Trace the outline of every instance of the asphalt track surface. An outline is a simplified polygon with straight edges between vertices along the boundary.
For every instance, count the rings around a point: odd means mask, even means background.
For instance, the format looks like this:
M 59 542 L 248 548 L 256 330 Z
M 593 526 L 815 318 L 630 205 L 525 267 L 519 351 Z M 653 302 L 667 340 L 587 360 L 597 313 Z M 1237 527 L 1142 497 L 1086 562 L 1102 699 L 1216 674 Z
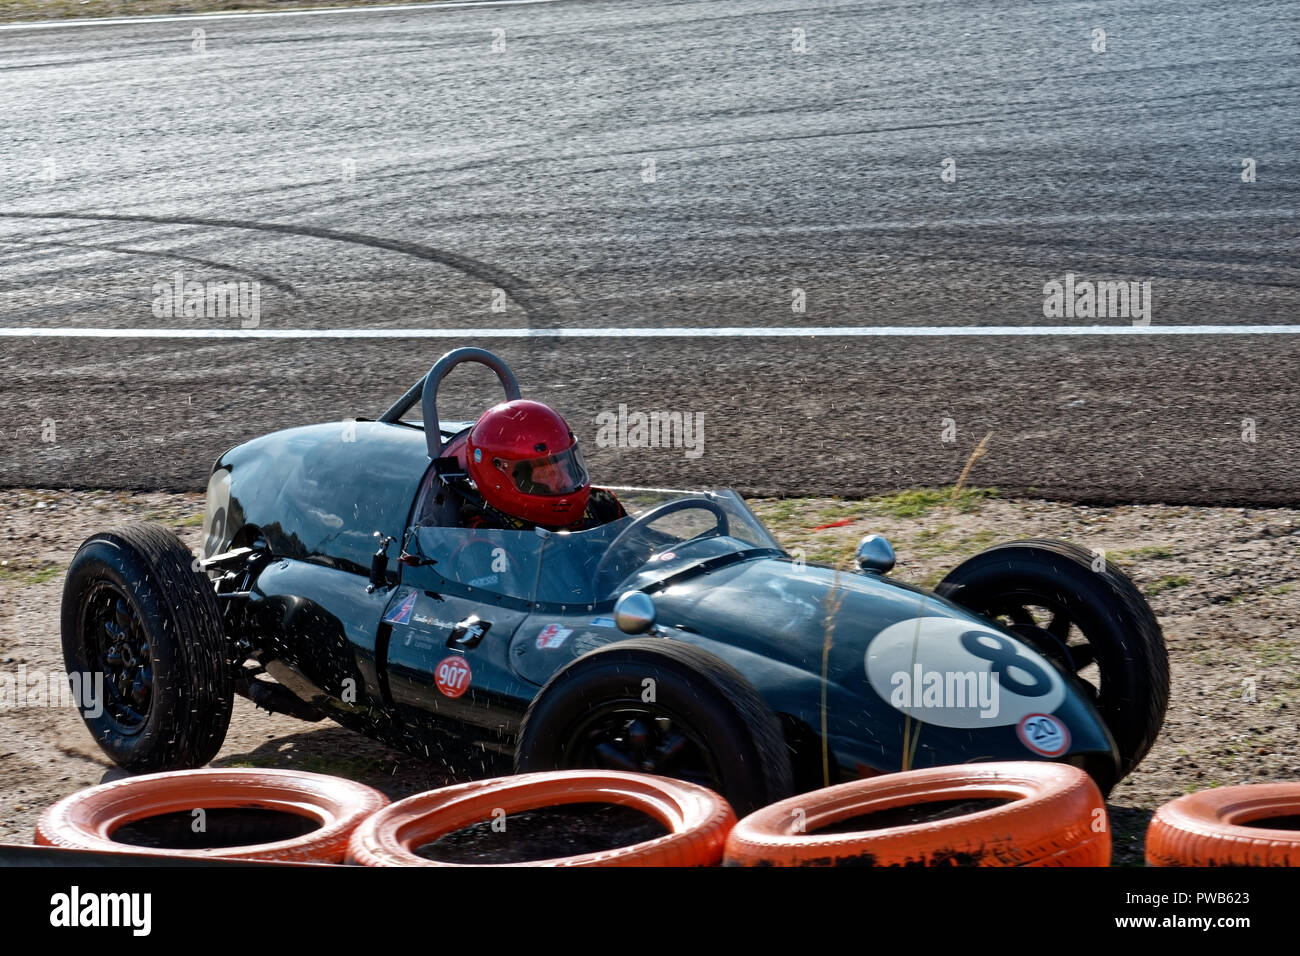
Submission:
M 1300 336 L 1283 332 L 1199 335 L 947 335 L 944 327 L 1132 326 L 1130 318 L 1044 318 L 1043 283 L 1066 278 L 1152 282 L 1150 327 L 1300 325 L 1299 9 L 1284 0 L 1067 3 L 744 1 L 556 3 L 0 29 L 0 328 L 63 330 L 56 336 L 0 335 L 0 485 L 196 489 L 225 447 L 277 427 L 379 413 L 451 346 L 483 343 L 514 365 L 527 395 L 551 401 L 570 419 L 597 477 L 615 483 L 734 486 L 752 493 L 853 495 L 954 481 L 980 437 L 992 433 L 971 483 L 1076 500 L 1294 503 L 1300 495 Z M 82 338 L 67 329 L 240 329 L 239 318 L 155 316 L 155 287 L 180 273 L 186 281 L 258 282 L 261 330 L 464 330 L 453 338 Z M 628 410 L 703 413 L 705 448 L 597 448 L 597 414 Z M 494 397 L 490 374 L 459 371 L 445 385 L 446 416 L 471 417 Z M 808 336 L 613 336 L 602 331 L 806 327 Z M 930 333 L 867 337 L 817 333 L 846 326 Z M 516 329 L 524 337 L 481 340 L 474 329 Z M 1242 158 L 1255 159 L 1255 182 L 1242 182 Z M 555 328 L 591 331 L 588 337 L 554 338 Z M 1106 51 L 1094 52 L 1094 28 L 1106 30 Z

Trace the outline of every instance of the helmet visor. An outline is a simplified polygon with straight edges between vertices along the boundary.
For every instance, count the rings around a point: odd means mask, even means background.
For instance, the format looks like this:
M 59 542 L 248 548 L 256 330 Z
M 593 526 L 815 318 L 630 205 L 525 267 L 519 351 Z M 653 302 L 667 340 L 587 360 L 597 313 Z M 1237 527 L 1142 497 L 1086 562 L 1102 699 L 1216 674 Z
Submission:
M 501 462 L 499 466 L 508 473 L 516 489 L 522 494 L 544 496 L 562 496 L 571 494 L 588 485 L 589 479 L 578 447 L 575 443 L 571 448 L 556 454 L 514 462 Z

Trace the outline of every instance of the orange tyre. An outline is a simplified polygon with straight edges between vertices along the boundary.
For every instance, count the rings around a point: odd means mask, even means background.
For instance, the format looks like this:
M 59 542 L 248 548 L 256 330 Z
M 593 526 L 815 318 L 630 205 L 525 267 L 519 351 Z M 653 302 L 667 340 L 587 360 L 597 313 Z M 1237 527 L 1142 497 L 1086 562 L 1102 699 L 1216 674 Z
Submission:
M 455 866 L 418 856 L 415 850 L 445 835 L 510 814 L 578 803 L 614 804 L 635 809 L 660 822 L 669 832 L 661 837 L 605 851 L 498 866 L 716 866 L 721 860 L 726 837 L 736 819 L 726 799 L 705 787 L 662 777 L 617 771 L 571 770 L 529 773 L 447 787 L 403 799 L 372 816 L 352 834 L 348 861 L 370 866 Z
M 1094 781 L 1083 771 L 1069 765 L 1041 762 L 1002 762 L 939 767 L 879 776 L 822 789 L 781 801 L 742 819 L 728 837 L 724 865 L 834 866 L 851 865 L 1108 866 L 1111 846 L 1103 799 Z
M 1300 783 L 1238 785 L 1204 790 L 1181 797 L 1160 807 L 1148 827 L 1145 846 L 1146 863 L 1152 866 L 1300 866 Z
M 351 833 L 365 818 L 387 805 L 389 800 L 376 790 L 352 781 L 314 773 L 256 769 L 202 769 L 151 774 L 118 780 L 71 794 L 47 809 L 37 822 L 35 842 L 40 845 L 104 852 L 128 852 L 171 857 L 342 863 Z M 232 831 L 266 833 L 268 826 L 295 834 L 272 842 L 182 848 L 125 842 L 124 834 L 153 824 L 174 835 L 201 832 L 184 843 L 215 841 Z

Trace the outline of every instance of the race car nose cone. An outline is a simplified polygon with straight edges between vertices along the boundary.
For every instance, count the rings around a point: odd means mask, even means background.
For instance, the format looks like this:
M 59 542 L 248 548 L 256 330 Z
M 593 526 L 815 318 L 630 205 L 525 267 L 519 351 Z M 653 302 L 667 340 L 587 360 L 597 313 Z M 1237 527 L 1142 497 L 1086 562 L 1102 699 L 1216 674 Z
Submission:
M 895 565 L 896 559 L 894 550 L 888 541 L 882 536 L 875 534 L 871 534 L 864 537 L 857 548 L 855 558 L 859 568 L 865 572 L 884 574 L 889 572 Z

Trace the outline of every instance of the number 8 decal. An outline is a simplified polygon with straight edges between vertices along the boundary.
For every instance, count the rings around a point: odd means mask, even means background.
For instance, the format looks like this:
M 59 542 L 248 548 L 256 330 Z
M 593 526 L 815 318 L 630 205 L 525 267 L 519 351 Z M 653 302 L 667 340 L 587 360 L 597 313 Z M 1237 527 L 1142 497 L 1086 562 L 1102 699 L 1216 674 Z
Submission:
M 969 653 L 990 662 L 990 670 L 997 675 L 1002 686 L 1022 696 L 1035 697 L 1045 695 L 1052 687 L 1051 681 L 1032 660 L 1019 654 L 1014 643 L 1000 635 L 986 631 L 971 630 L 961 635 L 960 642 Z M 1009 672 L 1011 667 L 1030 677 L 1029 683 L 1019 680 Z

